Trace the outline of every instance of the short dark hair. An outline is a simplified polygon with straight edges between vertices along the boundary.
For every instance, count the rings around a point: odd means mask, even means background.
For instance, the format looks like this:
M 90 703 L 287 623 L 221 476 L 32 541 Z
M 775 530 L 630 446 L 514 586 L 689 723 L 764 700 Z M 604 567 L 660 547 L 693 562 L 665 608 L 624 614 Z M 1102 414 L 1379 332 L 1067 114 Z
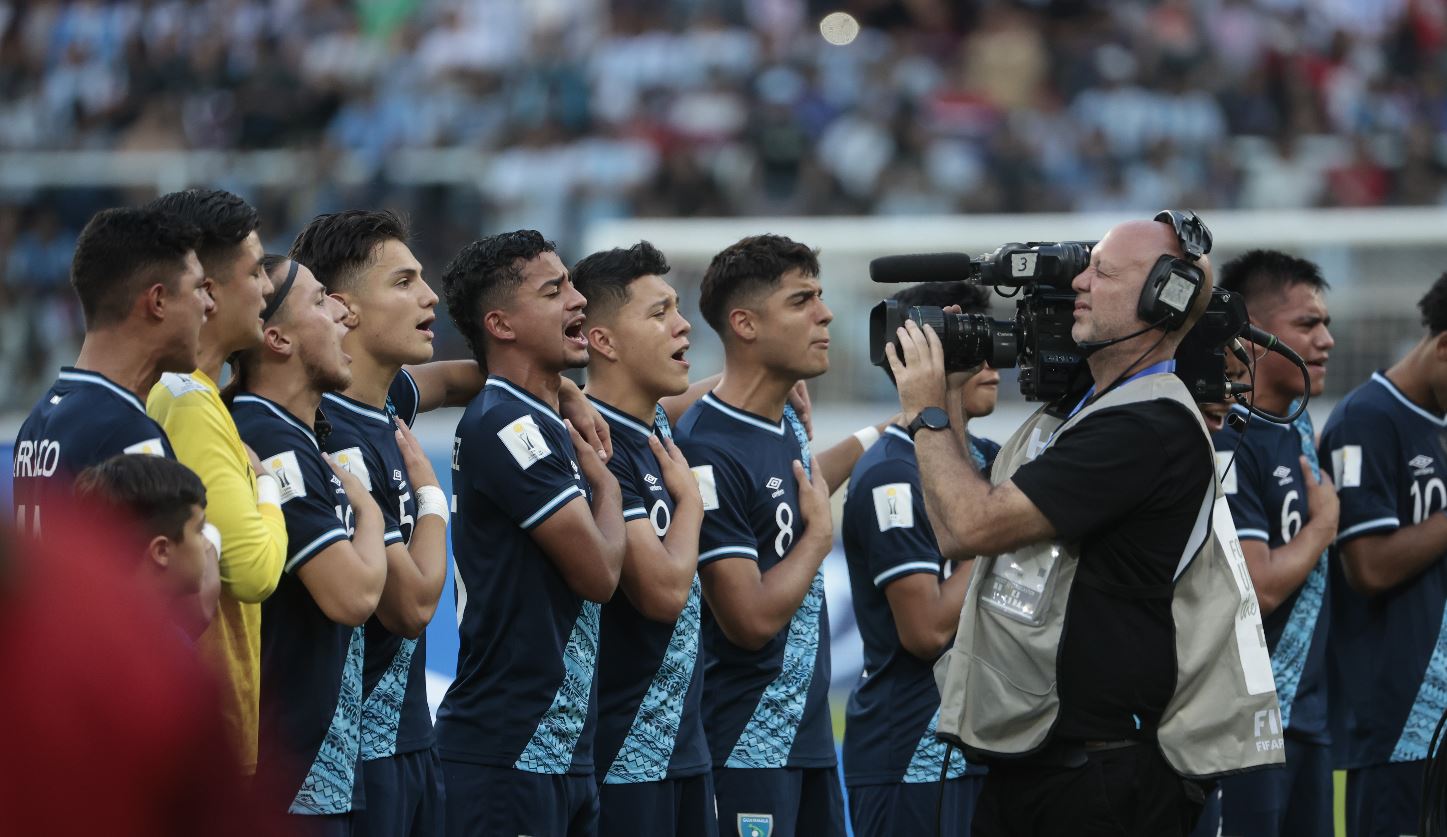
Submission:
M 388 210 L 348 210 L 317 216 L 301 230 L 290 249 L 289 255 L 309 268 L 324 287 L 331 293 L 350 289 L 361 271 L 375 262 L 377 247 L 390 240 L 408 243 L 410 232 L 407 221 L 401 214 Z
M 191 516 L 194 507 L 206 508 L 206 490 L 201 480 L 191 469 L 172 459 L 144 454 L 120 454 L 82 471 L 75 483 L 76 498 L 97 502 L 134 522 L 147 539 L 162 535 L 176 541 L 182 538 L 184 525 Z
M 1217 286 L 1240 294 L 1246 299 L 1248 307 L 1270 294 L 1278 294 L 1297 284 L 1306 284 L 1320 291 L 1330 290 L 1329 284 L 1322 275 L 1319 266 L 1312 261 L 1277 250 L 1253 249 L 1226 262 L 1221 268 Z
M 703 277 L 700 302 L 701 313 L 712 328 L 723 337 L 728 333 L 728 312 L 743 298 L 759 291 L 777 286 L 784 273 L 797 270 L 812 278 L 819 275 L 818 251 L 784 236 L 766 234 L 745 238 L 726 248 L 713 257 Z
M 905 306 L 924 306 L 945 307 L 958 304 L 964 314 L 988 314 L 990 293 L 988 288 L 959 281 L 940 281 L 922 283 L 906 287 L 889 297 Z
M 1447 271 L 1437 278 L 1418 304 L 1422 323 L 1429 331 L 1434 336 L 1447 331 Z
M 93 216 L 82 231 L 76 243 L 71 266 L 71 283 L 79 299 L 87 330 L 122 323 L 129 314 L 136 295 L 158 281 L 173 293 L 177 291 L 175 276 L 183 267 L 187 254 L 194 251 L 200 234 L 197 228 L 183 219 L 157 209 L 121 207 L 103 210 Z
M 586 311 L 590 317 L 608 315 L 630 299 L 629 286 L 638 278 L 649 275 L 665 276 L 671 269 L 664 255 L 646 239 L 628 248 L 616 248 L 590 254 L 575 264 L 571 272 L 572 283 L 588 301 Z
M 164 195 L 151 202 L 148 206 L 172 214 L 196 226 L 199 232 L 196 248 L 197 256 L 209 276 L 215 278 L 216 260 L 231 256 L 233 250 L 251 234 L 259 229 L 259 212 L 242 198 L 228 191 L 208 189 L 190 189 Z
M 522 264 L 548 252 L 556 252 L 556 244 L 547 240 L 537 230 L 518 230 L 487 237 L 464 246 L 443 270 L 442 281 L 444 295 L 450 316 L 478 360 L 484 360 L 485 342 L 481 315 L 502 305 L 522 279 Z

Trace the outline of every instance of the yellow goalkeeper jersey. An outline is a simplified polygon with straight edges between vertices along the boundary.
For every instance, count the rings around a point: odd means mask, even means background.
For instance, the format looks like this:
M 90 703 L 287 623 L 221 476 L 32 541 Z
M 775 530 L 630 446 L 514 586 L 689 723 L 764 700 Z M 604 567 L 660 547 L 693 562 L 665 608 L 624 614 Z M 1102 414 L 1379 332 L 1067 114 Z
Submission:
M 207 490 L 207 518 L 221 534 L 220 576 L 221 588 L 216 618 L 198 642 L 201 655 L 214 664 L 221 680 L 225 719 L 239 752 L 243 773 L 254 774 L 257 758 L 260 686 L 261 602 L 275 590 L 282 572 L 287 548 L 287 534 L 282 510 L 273 502 L 259 502 L 256 478 L 232 417 L 222 401 L 217 384 L 199 370 L 188 375 L 168 373 L 151 389 L 146 412 L 165 429 L 179 461 L 197 473 Z

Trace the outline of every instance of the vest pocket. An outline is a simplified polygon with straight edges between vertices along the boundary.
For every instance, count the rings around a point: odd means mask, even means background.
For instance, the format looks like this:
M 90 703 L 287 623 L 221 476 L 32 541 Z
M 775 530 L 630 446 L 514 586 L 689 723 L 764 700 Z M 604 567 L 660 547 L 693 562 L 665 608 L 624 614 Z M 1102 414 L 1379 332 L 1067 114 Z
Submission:
M 1036 749 L 1043 744 L 1058 715 L 1059 701 L 1055 676 L 1030 664 L 1023 656 L 1014 660 L 1009 672 L 954 645 L 936 666 L 936 676 L 942 687 L 939 732 L 981 750 L 1005 754 L 1020 754 Z

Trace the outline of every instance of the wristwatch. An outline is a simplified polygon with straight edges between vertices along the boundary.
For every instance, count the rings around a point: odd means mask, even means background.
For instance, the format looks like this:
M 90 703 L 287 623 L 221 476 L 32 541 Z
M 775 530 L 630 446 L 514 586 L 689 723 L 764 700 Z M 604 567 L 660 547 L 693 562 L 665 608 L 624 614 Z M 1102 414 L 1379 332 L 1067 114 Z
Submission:
M 943 408 L 930 406 L 923 409 L 907 426 L 907 432 L 912 440 L 920 429 L 936 430 L 942 430 L 950 428 L 950 421 L 947 413 Z

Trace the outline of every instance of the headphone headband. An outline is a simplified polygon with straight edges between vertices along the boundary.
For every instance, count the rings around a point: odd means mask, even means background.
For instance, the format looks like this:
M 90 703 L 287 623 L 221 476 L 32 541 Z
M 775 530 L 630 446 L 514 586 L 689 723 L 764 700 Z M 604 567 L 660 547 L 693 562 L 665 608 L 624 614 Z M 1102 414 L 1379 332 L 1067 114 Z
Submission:
M 1171 225 L 1173 229 L 1187 261 L 1196 262 L 1203 256 L 1211 252 L 1213 241 L 1212 233 L 1200 218 L 1191 210 L 1163 210 L 1154 217 L 1155 221 Z

